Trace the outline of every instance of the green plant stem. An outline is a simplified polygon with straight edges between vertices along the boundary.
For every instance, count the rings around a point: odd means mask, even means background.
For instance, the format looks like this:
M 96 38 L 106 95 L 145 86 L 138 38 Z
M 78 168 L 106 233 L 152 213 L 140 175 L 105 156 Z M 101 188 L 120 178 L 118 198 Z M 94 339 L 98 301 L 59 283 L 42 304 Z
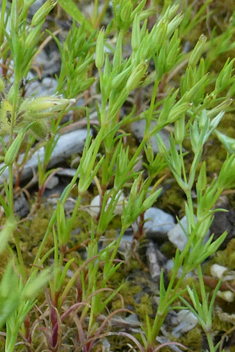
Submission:
M 98 18 L 96 20 L 94 28 L 98 28 L 106 12 L 107 6 L 108 8 L 109 0 L 105 0 L 104 5 L 103 3 L 103 7 L 99 15 L 98 14 Z M 96 1 L 97 5 L 96 3 L 96 8 L 98 5 L 98 1 Z
M 49 223 L 45 234 L 38 250 L 34 261 L 34 265 L 37 265 L 41 263 L 38 263 L 40 257 L 43 249 L 45 246 L 46 241 L 51 231 L 53 226 L 56 221 L 56 214 L 57 216 L 56 210 L 55 210 L 51 218 Z M 37 270 L 39 269 L 35 268 L 36 271 L 39 271 Z
M 78 210 L 82 200 L 82 196 L 80 195 L 79 195 L 77 200 L 71 217 L 68 222 L 67 233 L 70 237 L 70 235 L 74 221 L 78 213 Z
M 22 276 L 23 274 L 23 276 L 26 281 L 27 277 L 25 267 L 22 254 L 19 243 L 17 233 L 14 237 L 16 249 L 17 251 L 17 256 L 20 268 L 20 272 Z
M 8 166 L 8 176 L 9 180 L 8 187 L 8 203 L 10 215 L 13 215 L 14 213 L 14 209 L 13 186 L 13 166 L 12 164 Z
M 3 0 L 1 6 L 1 15 L 0 30 L 0 45 L 2 45 L 4 37 L 4 18 L 6 11 L 6 6 L 7 0 Z
M 204 325 L 203 323 L 202 327 L 206 335 L 209 346 L 209 351 L 211 352 L 215 352 L 214 342 L 213 341 L 213 337 L 211 333 L 212 331 L 212 327 L 211 314 L 209 310 L 210 310 L 208 306 L 208 300 L 206 294 L 205 285 L 203 279 L 203 275 L 201 267 L 201 265 L 200 264 L 197 268 L 199 281 L 200 286 L 200 290 L 202 299 L 202 307 L 204 315 L 205 316 L 201 318 L 204 320 Z
M 173 287 L 177 277 L 178 269 L 177 272 L 173 274 L 165 294 L 164 298 L 161 300 L 161 296 L 158 308 L 151 331 L 149 336 L 148 343 L 152 346 L 154 345 L 157 337 L 168 313 L 170 305 L 172 304 L 173 300 L 175 300 L 179 295 L 177 291 L 185 277 L 186 276 L 182 274 L 174 288 Z
M 150 107 L 147 116 L 146 121 L 145 134 L 144 132 L 145 137 L 149 139 L 150 137 L 150 130 L 152 118 L 154 110 L 154 105 L 158 89 L 159 84 L 159 80 L 156 80 L 154 84 L 151 100 Z

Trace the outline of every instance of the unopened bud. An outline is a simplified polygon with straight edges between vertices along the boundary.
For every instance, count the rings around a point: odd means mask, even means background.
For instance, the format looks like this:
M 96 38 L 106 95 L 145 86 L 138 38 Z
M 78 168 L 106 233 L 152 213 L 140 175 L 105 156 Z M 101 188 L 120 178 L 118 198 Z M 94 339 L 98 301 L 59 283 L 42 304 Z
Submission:
M 206 36 L 202 34 L 199 39 L 196 45 L 191 54 L 188 65 L 194 67 L 198 62 L 200 60 L 201 56 L 203 53 L 207 39 L 207 37 Z
M 100 69 L 103 66 L 104 62 L 104 31 L 105 30 L 101 29 L 98 36 L 96 44 L 96 52 L 95 63 L 96 67 Z
M 112 89 L 122 89 L 124 85 L 124 83 L 126 83 L 128 75 L 131 69 L 131 67 L 129 67 L 115 77 L 112 81 Z
M 19 151 L 19 149 L 22 143 L 25 136 L 25 131 L 23 130 L 21 131 L 20 131 L 15 139 L 10 146 L 5 155 L 5 157 L 4 161 L 6 165 L 11 165 L 15 160 Z
M 183 17 L 184 16 L 179 14 L 175 16 L 168 25 L 167 29 L 167 33 L 166 35 L 168 39 L 172 34 L 173 34 L 176 29 L 180 24 L 183 18 Z
M 191 104 L 189 103 L 183 103 L 177 106 L 176 104 L 173 108 L 172 108 L 169 114 L 168 119 L 168 123 L 172 123 L 174 122 L 186 112 L 191 106 Z
M 152 32 L 153 32 L 153 38 L 152 45 L 154 45 L 156 51 L 161 48 L 163 44 L 166 39 L 167 30 L 168 24 L 164 18 L 157 26 L 155 26 Z
M 133 6 L 130 0 L 126 2 L 121 11 L 120 16 L 122 21 L 125 22 L 130 20 L 133 9 Z
M 148 66 L 146 62 L 142 62 L 144 63 L 139 64 L 132 73 L 129 78 L 126 85 L 127 90 L 130 92 L 135 89 L 140 85 L 141 81 L 145 74 Z
M 71 102 L 75 102 L 75 100 L 73 99 L 65 99 L 57 97 L 46 96 L 44 97 L 39 97 L 32 100 L 26 99 L 21 105 L 19 109 L 19 113 L 23 113 L 24 119 L 29 121 L 33 121 L 38 118 L 42 118 L 51 117 L 55 115 L 53 114 L 59 113 L 67 107 Z
M 34 26 L 38 25 L 40 23 L 45 20 L 45 18 L 55 6 L 57 2 L 56 0 L 47 0 L 38 10 L 34 15 L 32 19 L 31 25 Z
M 135 16 L 133 23 L 133 27 L 132 34 L 131 43 L 132 49 L 134 52 L 137 51 L 140 45 L 140 36 L 141 38 L 140 29 L 140 21 L 139 16 Z
M 49 132 L 49 124 L 47 120 L 45 119 L 40 119 L 42 120 L 38 120 L 34 123 L 32 125 L 30 129 L 30 130 L 35 137 L 36 139 L 41 140 L 45 140 L 49 139 L 50 135 Z
M 179 144 L 182 144 L 183 141 L 185 136 L 185 116 L 182 117 L 175 121 L 175 142 Z
M 204 191 L 206 189 L 207 185 L 206 168 L 206 163 L 207 162 L 203 161 L 199 174 L 196 186 L 197 190 L 202 191 Z
M 24 44 L 26 48 L 30 48 L 34 46 L 32 45 L 35 45 L 35 43 L 39 35 L 39 33 L 41 30 L 41 24 L 39 24 L 34 28 L 29 31 L 31 32 L 29 32 Z
M 44 120 L 38 120 L 31 125 L 30 130 L 36 139 L 41 140 L 49 139 L 50 135 L 49 133 L 50 129 L 49 127 L 49 123 L 47 119 L 42 119 Z

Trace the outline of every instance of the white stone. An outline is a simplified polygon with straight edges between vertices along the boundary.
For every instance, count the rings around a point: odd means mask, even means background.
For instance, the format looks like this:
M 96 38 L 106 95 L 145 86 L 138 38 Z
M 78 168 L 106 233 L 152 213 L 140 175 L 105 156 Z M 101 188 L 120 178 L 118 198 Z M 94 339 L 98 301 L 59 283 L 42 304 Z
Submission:
M 58 177 L 54 176 L 52 176 L 46 184 L 46 189 L 50 189 L 50 190 L 54 188 L 54 187 L 58 185 L 59 181 Z
M 175 225 L 175 222 L 174 217 L 160 209 L 152 207 L 146 211 L 144 215 L 144 219 L 150 219 L 144 223 L 144 228 L 147 234 L 148 233 L 158 233 L 165 234 L 171 230 Z
M 75 130 L 71 132 L 64 135 L 60 136 L 58 141 L 52 153 L 48 167 L 52 167 L 65 160 L 72 155 L 78 153 L 82 152 L 84 147 L 85 141 L 87 137 L 87 130 Z M 33 170 L 36 170 L 38 167 L 38 157 L 42 163 L 44 161 L 44 157 L 45 151 L 43 146 L 33 154 L 32 158 L 28 160 L 24 167 L 21 177 L 21 181 L 31 177 L 33 174 Z M 0 177 L 0 184 L 3 184 L 4 180 L 8 178 L 8 168 L 6 168 Z M 19 155 L 19 164 L 23 160 L 24 154 Z M 4 166 L 4 163 L 0 163 L 0 168 Z
M 210 269 L 211 274 L 214 278 L 215 277 L 219 279 L 222 278 L 224 273 L 226 272 L 227 268 L 223 266 L 217 264 L 213 264 Z
M 180 225 L 179 222 L 174 228 L 169 231 L 167 235 L 169 239 L 174 245 L 177 248 L 181 251 L 183 250 L 188 240 L 187 236 L 186 236 L 185 232 L 187 233 L 187 229 L 188 225 L 187 218 L 185 215 L 180 221 Z M 204 239 L 203 243 L 206 243 L 207 239 L 208 240 L 210 233 L 210 231 L 208 231 Z M 184 232 L 181 227 L 186 231 Z M 194 216 L 196 222 L 196 216 Z
M 165 266 L 165 270 L 166 268 L 167 272 L 170 272 L 174 267 L 174 263 L 173 259 L 169 259 L 166 263 Z M 177 276 L 178 277 L 180 278 L 182 276 L 183 272 L 183 267 L 181 266 L 178 271 Z M 187 273 L 185 277 L 191 277 L 193 276 L 192 272 L 188 272 L 190 273 Z
M 101 202 L 100 195 L 97 195 L 97 196 L 93 198 L 90 204 L 90 209 L 89 207 L 88 211 L 93 217 L 95 217 L 99 214 Z M 124 194 L 122 193 L 119 198 L 118 202 L 114 210 L 114 214 L 117 215 L 121 215 L 123 210 L 123 201 L 125 198 Z M 107 209 L 109 202 L 110 204 L 111 199 L 110 198 L 107 202 L 106 209 Z
M 30 12 L 32 15 L 36 13 L 36 11 L 40 9 L 40 8 L 43 4 L 45 1 L 43 0 L 38 0 L 34 1 L 30 7 Z
M 182 310 L 177 313 L 178 323 L 179 321 L 179 323 L 176 328 L 173 329 L 172 334 L 176 337 L 180 337 L 182 333 L 188 332 L 189 331 L 195 327 L 197 325 L 198 321 L 197 317 L 190 311 L 188 310 Z
M 30 86 L 28 90 L 27 91 L 26 96 L 30 96 L 35 95 L 35 97 L 39 97 L 48 96 L 54 95 L 58 84 L 57 80 L 53 78 L 48 77 L 44 77 L 41 82 L 40 82 L 36 80 L 30 84 Z
M 98 196 L 95 196 L 92 200 L 90 204 L 89 213 L 94 217 L 95 217 L 99 214 L 100 208 L 100 195 L 96 195 Z
M 176 247 L 181 251 L 183 250 L 188 240 L 186 235 L 183 231 L 181 227 L 182 226 L 187 232 L 187 218 L 185 215 L 180 221 L 181 225 L 180 227 L 180 224 L 175 225 L 175 227 L 170 230 L 167 235 L 169 239 L 174 245 Z
M 217 296 L 224 300 L 225 301 L 230 303 L 234 301 L 234 298 L 235 296 L 233 292 L 228 290 L 229 291 L 219 291 L 217 292 Z
M 142 140 L 143 139 L 146 123 L 146 121 L 144 120 L 140 120 L 132 123 L 131 126 L 132 131 L 135 135 L 138 140 Z M 163 129 L 158 132 L 165 145 L 167 150 L 169 150 L 170 146 L 169 138 L 170 134 L 167 130 Z M 159 151 L 155 137 L 156 136 L 154 136 L 150 138 L 150 142 L 154 153 L 156 153 Z M 155 122 L 151 122 L 151 131 L 156 125 L 156 123 Z

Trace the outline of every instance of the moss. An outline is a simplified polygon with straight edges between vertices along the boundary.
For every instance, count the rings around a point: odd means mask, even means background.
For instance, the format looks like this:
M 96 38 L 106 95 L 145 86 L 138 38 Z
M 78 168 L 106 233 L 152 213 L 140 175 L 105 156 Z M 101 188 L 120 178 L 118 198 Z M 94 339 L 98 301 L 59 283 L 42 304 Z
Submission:
M 11 257 L 10 251 L 7 249 L 6 249 L 1 253 L 0 258 L 0 279 L 1 279 L 4 273 L 6 266 L 9 261 L 9 260 Z
M 162 209 L 166 211 L 170 211 L 172 214 L 179 215 L 180 213 L 181 217 L 184 213 L 184 208 L 185 196 L 183 191 L 181 190 L 176 182 L 173 182 L 170 188 L 165 190 L 161 197 L 159 199 L 157 205 L 160 209 Z
M 182 297 L 191 304 L 192 302 L 187 290 L 187 287 L 191 287 L 189 288 L 195 287 L 196 291 L 200 300 L 201 296 L 200 291 L 200 286 L 198 281 L 195 277 L 191 276 L 187 276 L 189 277 L 185 277 L 183 281 L 181 283 L 178 290 L 179 294 L 181 291 L 181 295 L 180 296 Z M 179 306 L 181 306 L 181 301 L 179 301 Z
M 217 175 L 221 169 L 223 163 L 220 159 L 219 161 L 217 154 L 208 156 L 207 161 L 207 172 L 210 177 L 210 174 L 212 179 L 213 179 L 216 173 Z
M 45 208 L 43 205 L 40 210 L 29 220 L 23 221 L 25 222 L 20 223 L 14 237 L 13 235 L 9 242 L 13 250 L 15 247 L 15 236 L 17 236 L 20 248 L 22 252 L 23 258 L 26 265 L 30 265 L 34 259 L 35 255 L 42 240 L 46 232 L 48 224 L 52 214 L 53 209 Z M 43 249 L 43 255 L 50 249 L 54 246 L 53 236 L 50 233 Z
M 215 255 L 215 262 L 219 264 L 227 267 L 234 270 L 235 268 L 235 239 L 232 239 L 228 244 L 226 249 L 223 251 L 218 251 Z
M 162 245 L 160 249 L 162 253 L 166 256 L 168 257 L 166 258 L 173 258 L 175 254 L 176 250 L 175 246 L 169 241 L 166 242 Z
M 178 339 L 178 342 L 184 344 L 182 345 L 187 346 L 187 350 L 188 352 L 193 351 L 201 351 L 202 347 L 203 338 L 202 331 L 197 327 L 196 327 L 192 329 L 186 334 L 182 335 L 183 336 Z M 172 341 L 174 340 L 173 338 Z
M 148 316 L 153 314 L 153 310 L 151 301 L 150 296 L 146 293 L 145 293 L 141 296 L 141 300 L 139 304 L 135 304 L 136 312 L 139 317 L 140 317 L 141 321 L 145 321 L 146 317 L 147 314 Z

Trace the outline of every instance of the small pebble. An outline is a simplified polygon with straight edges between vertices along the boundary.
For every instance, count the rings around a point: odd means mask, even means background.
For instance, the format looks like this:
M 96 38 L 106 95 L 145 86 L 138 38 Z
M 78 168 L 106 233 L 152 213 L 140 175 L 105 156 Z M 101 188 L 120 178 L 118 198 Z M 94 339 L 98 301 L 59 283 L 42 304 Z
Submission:
M 187 218 L 185 215 L 180 221 L 181 225 L 179 224 L 175 225 L 175 227 L 170 230 L 167 235 L 169 239 L 174 245 L 177 248 L 181 251 L 183 250 L 188 240 L 188 239 L 181 227 L 182 227 L 186 230 L 184 231 L 187 232 L 188 223 L 187 222 Z M 210 231 L 208 231 L 204 239 L 203 243 L 206 243 L 207 239 L 208 240 L 210 233 Z M 196 216 L 194 216 L 195 220 L 196 222 Z
M 225 301 L 230 303 L 234 301 L 235 295 L 233 292 L 228 290 L 229 291 L 218 291 L 217 293 L 217 297 L 218 297 L 224 300 Z
M 31 83 L 27 92 L 26 96 L 28 96 L 30 97 L 34 95 L 37 97 L 45 96 L 49 96 L 54 95 L 58 84 L 57 80 L 53 78 L 52 78 L 47 77 L 43 78 L 41 82 L 37 81 L 37 80 Z
M 188 310 L 182 310 L 177 313 L 178 322 L 179 322 L 176 328 L 174 330 L 173 328 L 172 334 L 176 337 L 180 337 L 182 333 L 188 332 L 189 331 L 195 327 L 197 325 L 198 321 L 197 317 L 190 311 Z
M 155 236 L 157 241 L 157 236 L 161 234 L 165 236 L 167 239 L 166 235 L 171 229 L 175 227 L 175 222 L 174 217 L 160 209 L 152 207 L 145 212 L 144 217 L 145 220 L 149 219 L 149 220 L 145 222 L 144 226 L 147 236 L 154 240 Z M 152 235 L 148 236 L 150 233 Z
M 132 131 L 138 140 L 142 140 L 143 139 L 146 123 L 146 121 L 145 120 L 141 120 L 132 123 L 131 126 Z M 163 141 L 168 151 L 170 149 L 169 132 L 163 129 L 160 132 L 159 130 L 159 134 Z M 150 142 L 154 153 L 156 153 L 159 151 L 155 137 L 154 136 L 150 138 Z M 151 129 L 153 129 L 156 125 L 154 122 L 151 122 Z
M 90 208 L 88 212 L 94 217 L 98 215 L 100 210 L 100 195 L 97 195 L 97 196 L 93 198 L 90 204 Z M 121 215 L 123 210 L 123 201 L 125 198 L 124 194 L 121 194 L 114 210 L 114 214 L 119 215 Z M 107 202 L 106 209 L 107 209 L 108 204 L 109 204 L 111 200 L 110 198 Z
M 57 186 L 59 184 L 59 180 L 58 177 L 54 176 L 50 178 L 50 179 L 46 184 L 46 189 L 50 189 L 50 190 Z
M 217 264 L 213 264 L 210 269 L 211 274 L 214 278 L 215 277 L 219 279 L 222 278 L 224 273 L 226 272 L 227 268 L 223 266 Z
M 181 225 L 180 227 L 180 224 L 175 225 L 167 234 L 169 239 L 174 245 L 177 248 L 181 251 L 183 250 L 188 240 L 187 237 L 183 231 L 181 227 L 182 226 L 187 232 L 187 218 L 185 215 L 180 221 Z

